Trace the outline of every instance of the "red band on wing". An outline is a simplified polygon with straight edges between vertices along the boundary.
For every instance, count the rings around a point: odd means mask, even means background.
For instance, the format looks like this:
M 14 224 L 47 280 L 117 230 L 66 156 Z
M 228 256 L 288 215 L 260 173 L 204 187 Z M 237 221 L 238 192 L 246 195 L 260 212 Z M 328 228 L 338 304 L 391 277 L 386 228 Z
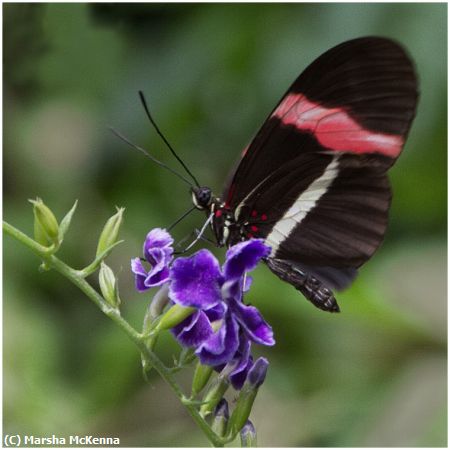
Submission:
M 326 108 L 316 103 L 310 101 L 302 94 L 290 94 L 285 97 L 273 114 L 286 125 L 292 125 L 301 130 L 312 132 L 320 143 L 331 150 L 356 153 L 380 153 L 393 158 L 397 157 L 401 151 L 404 141 L 403 136 L 373 132 L 365 129 L 349 116 L 345 110 L 340 108 Z

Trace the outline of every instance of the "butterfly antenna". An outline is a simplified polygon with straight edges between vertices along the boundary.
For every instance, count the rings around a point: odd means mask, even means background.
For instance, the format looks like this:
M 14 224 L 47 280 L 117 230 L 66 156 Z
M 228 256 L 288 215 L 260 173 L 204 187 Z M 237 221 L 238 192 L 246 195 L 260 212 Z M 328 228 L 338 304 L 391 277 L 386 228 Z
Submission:
M 173 148 L 160 130 L 153 118 L 150 112 L 144 95 L 142 91 L 139 92 L 140 99 L 145 110 L 147 116 L 149 120 L 155 129 L 157 133 L 169 149 L 173 155 L 179 162 L 195 183 L 197 187 L 201 187 L 200 186 L 196 178 L 177 154 Z
M 124 136 L 119 132 L 112 127 L 108 127 L 113 133 L 115 135 L 130 146 L 144 154 L 147 157 L 160 166 L 166 169 L 175 175 L 191 187 L 194 187 L 190 181 L 185 177 L 154 157 L 147 151 L 141 147 L 133 143 Z

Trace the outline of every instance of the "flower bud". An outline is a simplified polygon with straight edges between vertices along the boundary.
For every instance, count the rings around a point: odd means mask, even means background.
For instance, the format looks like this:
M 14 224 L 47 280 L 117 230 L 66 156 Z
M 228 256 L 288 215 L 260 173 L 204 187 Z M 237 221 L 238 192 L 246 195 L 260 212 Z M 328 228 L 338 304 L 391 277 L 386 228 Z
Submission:
M 162 317 L 156 328 L 159 331 L 169 329 L 174 327 L 180 323 L 195 312 L 197 308 L 190 307 L 186 307 L 176 304 L 174 304 Z
M 34 233 L 36 241 L 45 246 L 53 245 L 53 244 L 57 245 L 59 240 L 59 225 L 53 213 L 43 202 L 39 197 L 35 200 L 29 200 L 33 204 L 34 222 Z
M 216 407 L 214 411 L 214 418 L 212 424 L 212 429 L 215 433 L 221 437 L 225 436 L 227 429 L 227 425 L 229 417 L 229 413 L 228 404 L 226 400 L 222 398 Z
M 253 365 L 249 371 L 243 387 L 240 393 L 230 421 L 230 426 L 232 434 L 233 435 L 237 434 L 244 426 L 248 419 L 255 399 L 258 391 L 258 389 L 263 382 L 267 373 L 268 363 L 267 359 L 260 357 Z
M 100 289 L 105 300 L 112 306 L 116 309 L 120 304 L 120 300 L 118 292 L 117 280 L 111 268 L 102 262 L 101 264 L 101 268 L 99 272 L 99 281 Z
M 249 420 L 248 419 L 241 431 L 240 430 L 241 447 L 257 447 L 257 438 L 256 431 L 251 421 Z
M 211 366 L 200 364 L 202 363 L 198 362 L 195 370 L 192 385 L 192 396 L 195 396 L 203 390 L 210 378 L 213 371 L 213 369 Z
M 215 384 L 214 383 L 206 394 L 203 400 L 203 403 L 200 408 L 200 413 L 204 418 L 213 411 L 223 397 L 228 388 L 230 384 L 228 378 L 218 377 Z
M 122 225 L 124 208 L 117 208 L 117 213 L 108 219 L 103 229 L 99 238 L 96 254 L 96 258 L 118 241 L 117 240 L 121 224 Z
M 251 368 L 248 373 L 246 381 L 253 389 L 257 389 L 264 382 L 269 364 L 267 358 L 259 357 L 256 361 Z
M 42 245 L 46 247 L 48 247 L 52 244 L 44 230 L 40 221 L 36 218 L 36 214 L 35 216 L 34 223 L 34 237 L 35 241 Z

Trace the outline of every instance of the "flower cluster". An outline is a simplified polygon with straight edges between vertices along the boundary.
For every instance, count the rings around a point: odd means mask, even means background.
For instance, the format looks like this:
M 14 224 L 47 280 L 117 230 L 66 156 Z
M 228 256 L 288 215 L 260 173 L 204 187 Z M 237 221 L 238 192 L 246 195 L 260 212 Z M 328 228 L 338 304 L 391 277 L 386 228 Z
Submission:
M 255 365 L 251 353 L 251 344 L 274 345 L 273 331 L 255 307 L 243 303 L 243 294 L 250 288 L 251 280 L 247 273 L 255 268 L 261 259 L 269 255 L 270 249 L 259 239 L 252 239 L 235 245 L 227 251 L 225 264 L 221 267 L 212 253 L 204 248 L 190 257 L 179 257 L 173 261 L 173 238 L 163 229 L 154 229 L 148 234 L 144 244 L 144 256 L 151 269 L 147 271 L 139 258 L 132 260 L 132 270 L 135 275 L 136 287 L 139 291 L 169 283 L 169 297 L 172 302 L 183 307 L 195 308 L 191 315 L 172 328 L 172 332 L 183 346 L 193 348 L 201 363 L 213 367 L 218 371 L 226 371 L 233 386 L 237 389 L 241 389 L 248 374 Z M 259 358 L 257 366 L 260 372 L 266 372 L 268 363 L 264 358 Z

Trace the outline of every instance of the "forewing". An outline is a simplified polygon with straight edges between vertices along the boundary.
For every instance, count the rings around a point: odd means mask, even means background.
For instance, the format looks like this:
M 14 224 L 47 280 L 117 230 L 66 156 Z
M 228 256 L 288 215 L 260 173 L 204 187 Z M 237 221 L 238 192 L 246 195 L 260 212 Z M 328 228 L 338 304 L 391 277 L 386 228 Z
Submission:
M 303 153 L 314 151 L 325 151 L 337 154 L 346 153 L 364 155 L 370 154 L 383 156 L 388 166 L 393 163 L 401 151 L 415 113 L 417 98 L 417 82 L 412 62 L 403 49 L 396 43 L 388 39 L 375 37 L 366 37 L 345 42 L 329 50 L 313 62 L 296 80 L 267 119 L 248 148 L 243 153 L 241 161 L 223 195 L 226 205 L 233 209 L 277 168 L 293 160 Z

